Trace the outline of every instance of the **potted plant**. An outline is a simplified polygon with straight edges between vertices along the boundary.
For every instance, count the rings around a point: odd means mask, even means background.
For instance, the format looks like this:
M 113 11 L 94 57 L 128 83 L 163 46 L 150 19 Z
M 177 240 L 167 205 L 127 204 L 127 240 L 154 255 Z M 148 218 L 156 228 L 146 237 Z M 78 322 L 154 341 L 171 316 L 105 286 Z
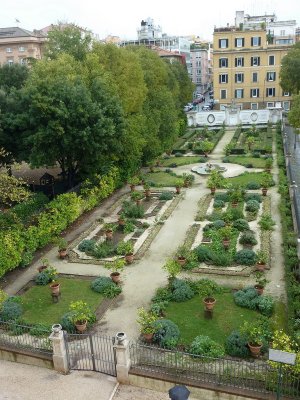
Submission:
M 170 286 L 176 277 L 181 271 L 181 266 L 176 260 L 172 259 L 168 259 L 166 263 L 164 264 L 163 268 L 168 274 L 168 278 L 169 284 Z
M 180 265 L 180 266 L 184 266 L 186 264 L 188 256 L 189 256 L 190 252 L 188 248 L 184 245 L 183 245 L 179 247 L 176 253 L 177 261 Z
M 140 204 L 142 199 L 144 196 L 142 192 L 136 191 L 132 191 L 131 194 L 131 199 L 136 202 L 137 206 L 138 205 Z
M 142 307 L 138 309 L 138 316 L 137 321 L 140 326 L 140 330 L 146 342 L 150 343 L 156 330 L 155 325 L 156 320 L 157 322 L 157 317 L 154 313 L 150 311 L 147 311 Z
M 106 239 L 111 240 L 113 236 L 113 233 L 116 227 L 115 224 L 111 223 L 105 223 L 103 226 L 104 232 L 105 230 Z
M 248 146 L 249 151 L 251 150 L 252 146 L 255 142 L 255 137 L 251 136 L 249 136 L 246 141 L 246 142 Z
M 210 294 L 204 298 L 203 301 L 203 302 L 205 306 L 206 311 L 212 311 L 215 305 L 216 301 L 216 299 Z
M 75 326 L 77 330 L 81 333 L 85 331 L 87 327 L 87 323 L 93 318 L 93 314 L 90 308 L 87 303 L 81 300 L 77 301 L 71 302 L 69 307 L 71 316 L 71 321 Z
M 42 264 L 42 265 L 37 268 L 37 269 L 39 273 L 43 271 L 49 267 L 50 265 L 49 260 L 46 258 L 44 258 L 41 260 Z
M 49 280 L 50 283 L 49 286 L 52 293 L 54 295 L 58 296 L 60 292 L 60 284 L 57 280 L 56 282 L 57 276 L 58 274 L 56 269 L 54 267 L 50 266 L 49 265 L 45 271 L 47 273 Z
M 140 179 L 136 176 L 134 176 L 130 178 L 129 182 L 131 191 L 134 191 L 137 184 L 138 185 L 140 183 Z
M 230 225 L 226 225 L 218 230 L 219 233 L 222 239 L 222 242 L 225 249 L 226 249 L 229 247 L 230 243 L 230 241 L 232 233 L 232 228 Z
M 241 328 L 241 333 L 244 334 L 248 342 L 248 346 L 253 357 L 258 357 L 260 354 L 263 343 L 263 332 L 260 321 L 258 320 L 257 320 L 252 323 L 246 322 L 244 322 L 244 324 Z
M 257 259 L 256 262 L 256 269 L 259 271 L 263 271 L 265 270 L 268 259 L 268 254 L 263 251 L 258 251 L 256 254 Z
M 269 157 L 268 157 L 265 162 L 265 168 L 266 172 L 270 173 L 271 171 L 271 170 L 273 163 L 273 159 Z
M 65 259 L 67 255 L 67 245 L 68 243 L 66 239 L 61 237 L 57 237 L 55 240 L 55 242 L 58 247 L 59 258 L 61 259 Z
M 179 194 L 180 194 L 181 190 L 181 189 L 183 186 L 183 181 L 178 179 L 178 181 L 177 179 L 175 183 L 176 193 Z
M 209 154 L 212 150 L 214 146 L 215 145 L 211 142 L 207 140 L 204 140 L 199 143 L 199 149 L 203 151 L 205 157 L 208 157 L 208 152 Z
M 182 177 L 184 181 L 184 186 L 187 187 L 191 186 L 194 179 L 194 176 L 191 174 L 184 173 L 183 172 Z
M 265 173 L 262 174 L 261 181 L 260 181 L 262 188 L 262 195 L 265 196 L 266 196 L 268 188 L 273 184 L 273 180 L 271 174 L 265 172 Z
M 244 199 L 244 190 L 242 189 L 238 186 L 233 186 L 228 190 L 228 194 L 231 201 L 232 207 L 237 207 L 237 204 Z
M 120 271 L 121 273 L 124 269 L 125 263 L 124 259 L 116 259 L 111 262 L 106 262 L 104 265 L 104 267 L 110 270 L 111 270 L 111 272 L 110 276 L 113 281 L 113 282 L 118 283 L 120 280 Z
M 254 286 L 257 291 L 258 294 L 261 295 L 263 294 L 264 290 L 265 287 L 268 282 L 269 284 L 269 282 L 266 278 L 263 272 L 259 271 L 258 270 L 255 274 L 256 283 L 255 286 Z
M 125 225 L 126 221 L 126 216 L 123 212 L 119 215 L 118 222 L 119 226 L 121 226 L 121 227 Z
M 210 188 L 212 196 L 215 193 L 216 189 L 222 187 L 224 184 L 224 178 L 221 173 L 216 170 L 212 170 L 207 180 L 207 187 Z
M 145 191 L 145 195 L 147 199 L 151 196 L 150 184 L 147 182 L 145 182 L 143 186 Z
M 120 241 L 117 247 L 117 252 L 119 255 L 123 255 L 125 256 L 125 260 L 127 264 L 131 264 L 133 262 L 134 256 L 133 251 L 134 253 L 134 247 L 133 243 L 129 240 L 127 241 Z

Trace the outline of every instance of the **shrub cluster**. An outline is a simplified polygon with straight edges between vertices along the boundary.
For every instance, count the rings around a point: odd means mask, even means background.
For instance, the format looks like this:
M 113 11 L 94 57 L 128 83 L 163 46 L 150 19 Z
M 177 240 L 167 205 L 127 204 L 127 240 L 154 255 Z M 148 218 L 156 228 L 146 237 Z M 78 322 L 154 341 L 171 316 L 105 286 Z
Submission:
M 159 346 L 170 349 L 174 348 L 177 346 L 180 336 L 180 331 L 177 325 L 173 322 L 167 319 L 160 319 L 160 320 L 155 321 L 154 326 L 156 329 L 155 334 L 154 332 L 153 342 L 159 344 Z
M 234 259 L 237 264 L 246 265 L 254 265 L 256 261 L 257 257 L 255 252 L 253 250 L 249 249 L 243 249 L 237 252 L 236 253 Z
M 254 287 L 248 287 L 244 289 L 237 291 L 234 295 L 234 300 L 236 304 L 242 307 L 248 308 L 252 310 L 258 310 L 262 315 L 270 317 L 272 315 L 274 308 L 274 300 L 269 296 L 260 296 Z
M 100 276 L 91 282 L 91 289 L 101 294 L 105 297 L 110 298 L 112 298 L 116 296 L 121 293 L 122 289 L 117 285 L 108 277 L 102 276 Z
M 221 357 L 225 355 L 225 351 L 223 346 L 217 343 L 211 339 L 207 336 L 202 335 L 198 335 L 193 341 L 190 346 L 189 352 L 192 354 L 208 357 L 214 357 L 216 358 Z

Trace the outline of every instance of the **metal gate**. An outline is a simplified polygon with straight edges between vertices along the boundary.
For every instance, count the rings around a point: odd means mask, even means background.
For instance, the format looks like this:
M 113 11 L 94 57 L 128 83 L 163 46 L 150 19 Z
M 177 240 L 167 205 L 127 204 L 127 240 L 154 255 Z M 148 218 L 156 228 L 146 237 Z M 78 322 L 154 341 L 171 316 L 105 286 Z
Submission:
M 115 337 L 102 336 L 90 334 L 72 334 L 64 333 L 65 341 L 70 370 L 86 370 L 95 371 L 114 376 L 116 376 L 116 359 L 114 345 L 115 341 Z

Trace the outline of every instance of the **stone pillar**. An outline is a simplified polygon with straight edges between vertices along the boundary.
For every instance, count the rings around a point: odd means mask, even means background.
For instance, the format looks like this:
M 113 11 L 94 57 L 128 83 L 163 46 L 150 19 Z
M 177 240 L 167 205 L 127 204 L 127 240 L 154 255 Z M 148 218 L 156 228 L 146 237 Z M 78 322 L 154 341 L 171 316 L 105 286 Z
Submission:
M 59 325 L 53 325 L 52 330 L 52 332 L 49 338 L 51 340 L 53 348 L 53 359 L 54 369 L 59 372 L 63 374 L 65 374 L 69 373 L 69 366 L 63 331 L 61 326 Z
M 114 347 L 116 354 L 116 365 L 117 381 L 122 384 L 129 384 L 129 373 L 131 361 L 130 363 L 129 344 L 129 342 L 126 337 L 127 336 L 123 333 L 119 333 L 116 336 L 116 343 Z M 120 334 L 124 335 L 123 336 L 121 340 L 117 338 Z

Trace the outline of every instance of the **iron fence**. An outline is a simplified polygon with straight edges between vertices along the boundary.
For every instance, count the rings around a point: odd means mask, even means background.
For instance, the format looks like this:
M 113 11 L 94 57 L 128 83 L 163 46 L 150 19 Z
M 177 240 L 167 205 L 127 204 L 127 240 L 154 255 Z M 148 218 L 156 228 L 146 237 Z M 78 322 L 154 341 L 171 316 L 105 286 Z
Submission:
M 0 346 L 6 349 L 11 350 L 15 350 L 20 349 L 25 350 L 36 353 L 41 353 L 50 355 L 53 353 L 52 348 L 52 344 L 49 339 L 50 331 L 42 328 L 38 326 L 26 326 L 18 324 L 14 322 L 8 322 L 0 321 Z
M 146 375 L 155 373 L 160 376 L 165 375 L 176 380 L 185 379 L 199 384 L 204 383 L 220 386 L 231 387 L 263 393 L 276 393 L 278 384 L 278 370 L 271 367 L 268 363 L 259 360 L 253 361 L 226 359 L 228 358 L 214 358 L 199 356 L 183 352 L 144 345 L 137 343 L 130 343 L 130 348 L 131 368 L 141 371 Z M 300 379 L 299 374 L 293 374 L 290 369 L 282 371 L 281 380 L 281 393 L 286 397 L 299 399 L 300 393 Z

